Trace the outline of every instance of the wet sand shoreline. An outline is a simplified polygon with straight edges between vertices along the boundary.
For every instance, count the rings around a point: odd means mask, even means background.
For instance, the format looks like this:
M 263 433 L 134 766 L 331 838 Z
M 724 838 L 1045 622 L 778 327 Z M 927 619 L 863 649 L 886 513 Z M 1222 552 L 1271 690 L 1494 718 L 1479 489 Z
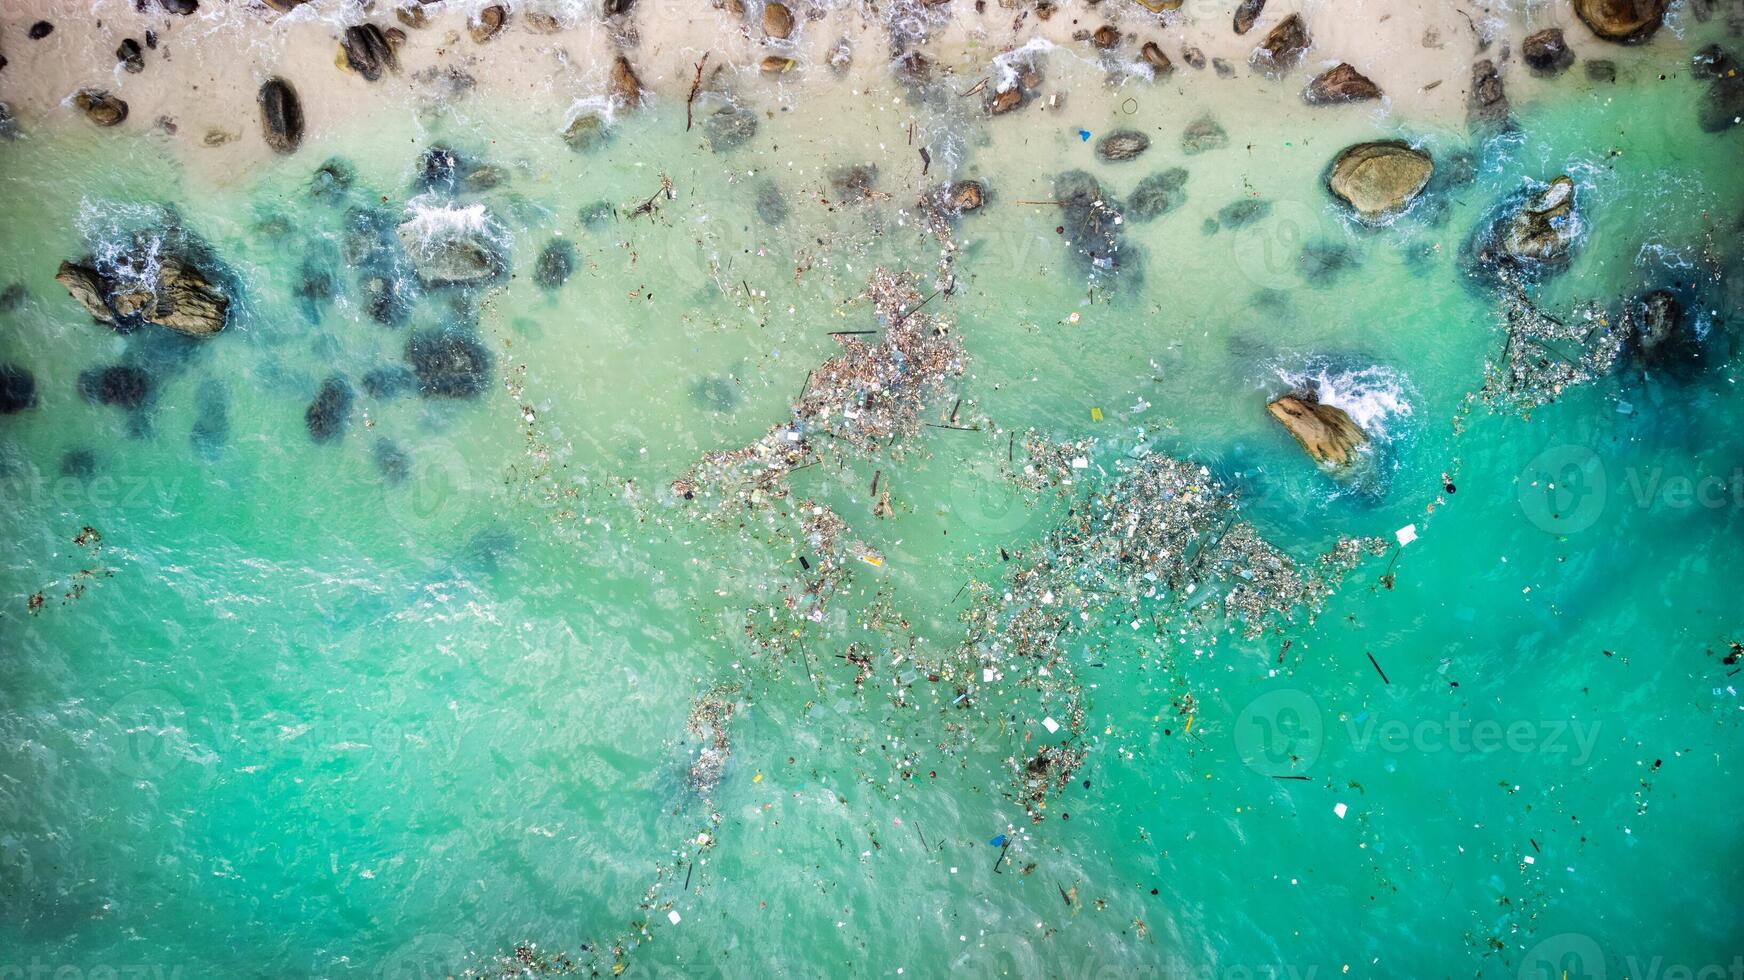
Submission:
M 1046 83 L 1009 116 L 1055 111 L 1070 126 L 1104 95 L 1117 104 L 1128 97 L 1218 101 L 1223 93 L 1260 94 L 1299 106 L 1311 78 L 1344 62 L 1375 82 L 1381 98 L 1314 109 L 1332 120 L 1364 115 L 1379 125 L 1466 125 L 1474 61 L 1496 61 L 1510 99 L 1531 99 L 1570 85 L 1595 59 L 1628 64 L 1677 41 L 1677 17 L 1652 46 L 1627 47 L 1599 40 L 1562 4 L 1476 20 L 1459 7 L 1388 3 L 1270 3 L 1245 35 L 1234 33 L 1229 4 L 1191 3 L 1158 14 L 1128 0 L 1089 4 L 898 6 L 876 21 L 848 8 L 797 7 L 789 39 L 767 36 L 758 3 L 748 10 L 698 10 L 647 0 L 611 17 L 580 3 L 517 5 L 496 35 L 480 43 L 471 34 L 485 0 L 411 5 L 418 13 L 402 20 L 390 4 L 317 1 L 282 15 L 258 3 L 205 6 L 187 17 L 123 0 L 98 0 L 89 7 L 64 0 L 24 0 L 0 15 L 0 94 L 23 134 L 40 127 L 87 125 L 72 98 L 81 90 L 103 90 L 127 103 L 129 113 L 113 134 L 161 139 L 198 173 L 229 181 L 270 159 L 256 101 L 260 84 L 276 75 L 299 94 L 311 140 L 391 108 L 435 116 L 460 99 L 546 114 L 555 136 L 585 107 L 608 101 L 612 60 L 624 55 L 649 101 L 683 105 L 694 83 L 766 112 L 787 109 L 804 113 L 819 91 L 833 92 L 844 106 L 897 105 L 912 97 L 910 53 L 921 53 L 957 98 L 989 103 L 1012 52 L 1078 59 L 1104 71 L 1105 91 L 1063 91 Z M 346 26 L 374 24 L 393 40 L 393 65 L 372 81 L 346 68 L 340 41 Z M 1291 15 L 1301 15 L 1312 42 L 1296 66 L 1271 78 L 1252 61 L 1256 45 Z M 1537 78 L 1520 59 L 1521 38 L 1547 27 L 1561 28 L 1575 66 L 1557 77 Z M 139 44 L 140 72 L 127 72 L 116 51 L 129 38 Z M 41 20 L 56 26 L 48 36 L 31 41 L 30 27 Z M 759 67 L 771 57 L 790 68 L 775 75 Z M 1150 43 L 1169 61 L 1156 73 Z M 845 121 L 820 117 L 822 130 Z

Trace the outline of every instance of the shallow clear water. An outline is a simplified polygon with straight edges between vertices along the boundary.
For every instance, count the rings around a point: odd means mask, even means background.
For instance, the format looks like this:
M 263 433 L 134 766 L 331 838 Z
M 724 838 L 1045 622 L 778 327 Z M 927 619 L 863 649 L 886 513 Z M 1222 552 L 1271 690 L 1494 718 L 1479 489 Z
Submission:
M 673 974 L 1170 975 L 1542 975 L 1569 961 L 1596 975 L 1642 975 L 1642 964 L 1727 965 L 1742 951 L 1735 810 L 1740 707 L 1729 655 L 1741 614 L 1731 570 L 1744 504 L 1736 347 L 1741 250 L 1739 132 L 1704 135 L 1691 122 L 1697 83 L 1653 71 L 1687 50 L 1669 41 L 1602 86 L 1573 73 L 1516 104 L 1518 136 L 1472 145 L 1462 129 L 1286 107 L 1258 84 L 1207 107 L 1229 131 L 1228 147 L 1188 156 L 1178 144 L 1197 96 L 1161 88 L 1103 90 L 1097 73 L 1058 54 L 1049 65 L 1074 100 L 1057 116 L 985 120 L 951 95 L 881 107 L 839 90 L 770 106 L 751 145 L 714 154 L 671 103 L 620 120 L 603 150 L 575 155 L 534 115 L 496 104 L 358 121 L 261 170 L 216 180 L 186 171 L 154 140 L 70 127 L 0 146 L 0 281 L 26 290 L 1 316 L 0 357 L 35 374 L 36 407 L 0 420 L 6 556 L 0 567 L 0 977 L 11 966 L 144 967 L 191 976 L 450 975 L 529 942 L 590 968 Z M 1317 618 L 1176 629 L 1106 616 L 1073 654 L 1087 699 L 1082 728 L 1049 735 L 1029 693 L 992 683 L 968 704 L 926 675 L 964 641 L 963 612 L 998 593 L 1080 497 L 1026 497 L 1001 476 L 1031 428 L 1052 439 L 1098 439 L 1083 486 L 1106 486 L 1141 448 L 1192 458 L 1241 491 L 1243 515 L 1293 557 L 1311 559 L 1341 534 L 1421 537 L 1355 570 Z M 775 511 L 713 521 L 667 489 L 703 452 L 746 445 L 783 420 L 840 331 L 880 327 L 861 294 L 874 267 L 912 271 L 929 294 L 941 250 L 911 206 L 925 187 L 966 175 L 990 186 L 990 204 L 957 224 L 956 289 L 931 301 L 965 347 L 965 373 L 918 437 L 872 455 L 833 452 L 788 480 L 878 551 L 819 622 L 784 621 L 802 652 L 767 640 L 807 542 Z M 1504 342 L 1495 296 L 1467 282 L 1458 256 L 1483 214 L 1527 180 L 1574 175 L 1587 228 L 1574 264 L 1539 293 L 1558 312 L 1704 276 L 1705 358 L 1679 377 L 1631 363 L 1530 413 L 1473 399 Z M 456 197 L 493 213 L 515 276 L 488 291 L 431 291 L 394 327 L 371 319 L 346 238 L 348 210 L 379 208 L 389 226 L 449 199 L 414 186 L 417 156 L 438 141 L 502 172 L 500 184 Z M 95 327 L 52 279 L 54 268 L 163 204 L 225 260 L 240 300 L 230 330 L 204 343 Z M 1469 150 L 1475 175 L 1379 230 L 1345 220 L 1321 183 L 1338 148 L 1381 135 L 1417 139 L 1441 162 Z M 1121 272 L 1090 282 L 1057 227 L 1054 175 L 1083 167 L 1117 195 L 1173 165 L 1188 168 L 1184 205 L 1152 222 L 1125 224 Z M 1352 489 L 1315 468 L 1263 406 L 1305 376 L 1337 386 L 1381 447 L 1374 480 Z M 399 367 L 414 331 L 459 326 L 491 352 L 487 389 L 471 400 L 371 393 L 368 372 Z M 1013 760 L 1070 736 L 1090 754 L 1037 822 L 1011 796 Z M 693 701 L 725 684 L 733 748 L 718 787 L 691 786 Z M 132 414 L 80 398 L 80 372 L 120 361 L 145 368 L 155 392 Z M 304 413 L 334 373 L 355 391 L 342 435 L 312 441 Z M 1147 130 L 1154 147 L 1136 163 L 1101 164 L 1078 132 Z M 558 235 L 575 246 L 575 275 L 554 291 L 532 281 L 538 253 Z M 848 205 L 828 174 L 864 161 L 879 165 L 873 199 Z M 357 169 L 341 198 L 311 196 L 311 172 L 332 155 Z M 1272 206 L 1247 228 L 1206 227 L 1243 198 Z M 755 205 L 771 179 L 789 214 L 771 226 Z M 875 655 L 864 685 L 843 655 L 857 641 Z M 308 297 L 305 272 L 336 284 L 329 299 Z M 907 129 L 936 151 L 925 177 Z M 873 517 L 875 475 L 895 512 Z

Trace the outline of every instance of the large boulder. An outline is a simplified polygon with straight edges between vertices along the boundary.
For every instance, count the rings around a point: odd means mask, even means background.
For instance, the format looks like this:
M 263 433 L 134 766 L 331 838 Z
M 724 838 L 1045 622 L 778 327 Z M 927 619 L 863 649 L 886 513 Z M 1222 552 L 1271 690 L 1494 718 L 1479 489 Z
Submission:
M 416 331 L 408 338 L 405 349 L 406 360 L 417 377 L 419 394 L 425 398 L 456 399 L 472 398 L 480 394 L 489 386 L 491 379 L 491 358 L 487 349 L 471 334 L 451 329 Z
M 1143 222 L 1156 219 L 1180 206 L 1186 199 L 1184 187 L 1189 174 L 1185 168 L 1175 167 L 1155 173 L 1141 180 L 1128 197 L 1125 215 L 1128 220 Z
M 1575 56 L 1567 44 L 1561 28 L 1547 28 L 1527 36 L 1522 43 L 1522 58 L 1535 74 L 1546 76 L 1560 74 L 1573 64 Z
M 435 287 L 472 285 L 496 279 L 503 273 L 506 262 L 499 245 L 490 234 L 488 217 L 475 218 L 463 212 L 471 209 L 448 209 L 445 213 L 421 215 L 398 225 L 397 234 L 419 278 L 425 285 Z
M 1634 44 L 1645 42 L 1660 28 L 1670 0 L 1572 0 L 1575 12 L 1579 19 L 1600 38 L 1617 43 Z
M 1377 99 L 1383 94 L 1378 86 L 1348 63 L 1342 63 L 1315 77 L 1304 90 L 1304 99 L 1308 104 L 1317 106 L 1340 104 Z
M 1307 398 L 1290 395 L 1276 399 L 1267 405 L 1267 412 L 1288 430 L 1310 456 L 1319 463 L 1341 468 L 1351 462 L 1358 448 L 1368 442 L 1367 437 L 1344 410 Z
M 1306 25 L 1299 14 L 1292 14 L 1268 33 L 1252 56 L 1252 62 L 1268 74 L 1280 75 L 1295 67 L 1301 60 L 1312 42 Z
M 1359 216 L 1371 220 L 1383 218 L 1403 210 L 1427 185 L 1434 171 L 1432 160 L 1428 155 L 1399 141 L 1379 141 L 1355 144 L 1342 151 L 1334 161 L 1327 178 L 1329 190 L 1353 208 Z
M 1559 264 L 1566 261 L 1580 228 L 1575 211 L 1575 191 L 1572 179 L 1565 175 L 1554 179 L 1544 191 L 1529 198 L 1515 211 L 1504 219 L 1498 244 L 1506 256 L 1540 265 Z
M 475 44 L 484 44 L 500 34 L 507 25 L 509 18 L 509 9 L 503 5 L 497 4 L 485 8 L 477 12 L 468 22 L 469 33 Z
M 1234 13 L 1232 26 L 1235 34 L 1244 35 L 1252 28 L 1263 10 L 1266 0 L 1241 0 Z
M 638 106 L 642 100 L 642 86 L 639 78 L 625 56 L 619 55 L 614 61 L 608 77 L 608 93 L 613 103 L 626 108 Z
M 228 319 L 229 298 L 192 264 L 175 255 L 150 256 L 141 275 L 118 278 L 102 274 L 88 258 L 84 263 L 62 262 L 56 277 L 95 320 L 125 332 L 144 324 L 157 325 L 188 336 L 203 337 L 223 331 Z
M 762 22 L 765 34 L 770 38 L 785 39 L 789 37 L 794 27 L 794 18 L 789 8 L 782 3 L 772 0 L 763 7 Z
M 1472 83 L 1468 101 L 1468 115 L 1472 122 L 1480 126 L 1494 128 L 1507 126 L 1510 118 L 1510 107 L 1498 67 L 1493 60 L 1483 59 L 1474 64 Z
M 103 90 L 85 89 L 75 94 L 73 102 L 86 116 L 91 122 L 101 127 L 111 127 L 119 124 L 127 118 L 129 110 L 128 105 L 125 101 Z
M 271 77 L 261 86 L 258 96 L 264 139 L 275 152 L 286 154 L 294 152 L 300 145 L 304 130 L 304 121 L 301 103 L 293 87 L 282 78 Z
M 1128 161 L 1136 158 L 1149 148 L 1150 140 L 1146 135 L 1136 130 L 1118 130 L 1101 137 L 1096 146 L 1096 155 L 1105 161 L 1111 162 Z
M 374 24 L 366 23 L 346 28 L 342 37 L 341 45 L 346 67 L 370 81 L 379 80 L 384 70 L 397 70 L 398 66 L 396 53 L 382 30 Z

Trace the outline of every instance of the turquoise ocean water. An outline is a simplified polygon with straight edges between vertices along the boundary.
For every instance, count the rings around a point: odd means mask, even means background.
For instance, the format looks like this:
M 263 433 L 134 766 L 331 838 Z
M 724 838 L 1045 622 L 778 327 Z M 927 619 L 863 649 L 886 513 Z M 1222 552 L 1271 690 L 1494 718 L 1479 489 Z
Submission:
M 603 149 L 573 154 L 532 109 L 462 102 L 440 113 L 354 120 L 246 177 L 211 185 L 150 136 L 46 125 L 0 147 L 0 286 L 0 358 L 34 375 L 34 407 L 0 419 L 0 974 L 431 977 L 518 968 L 641 975 L 1206 976 L 1711 976 L 1741 955 L 1737 544 L 1744 529 L 1744 406 L 1736 386 L 1744 224 L 1739 131 L 1701 132 L 1687 55 L 1704 37 L 1620 51 L 1615 84 L 1572 73 L 1515 96 L 1516 133 L 1476 142 L 1463 125 L 1278 106 L 1274 89 L 1103 88 L 1096 71 L 1055 54 L 1049 80 L 1073 93 L 1066 111 L 989 121 L 953 95 L 878 108 L 845 91 L 764 107 L 752 142 L 716 153 L 670 101 L 621 119 Z M 1241 494 L 1241 515 L 1289 555 L 1310 560 L 1343 534 L 1419 537 L 1353 570 L 1316 618 L 1165 626 L 1090 609 L 1071 657 L 1085 696 L 1082 723 L 1049 733 L 1031 694 L 992 681 L 966 699 L 935 674 L 965 640 L 964 613 L 998 597 L 1050 532 L 1145 451 L 1191 459 Z M 913 202 L 945 177 L 983 180 L 989 203 L 954 226 L 956 288 L 929 301 L 964 347 L 964 374 L 925 408 L 921 434 L 869 454 L 837 449 L 788 478 L 792 499 L 716 520 L 668 488 L 704 452 L 746 445 L 783 420 L 840 332 L 881 328 L 863 293 L 875 267 L 911 272 L 931 294 L 941 249 Z M 1488 211 L 1522 185 L 1572 175 L 1585 228 L 1572 265 L 1534 292 L 1558 316 L 1669 287 L 1685 298 L 1701 356 L 1668 368 L 1634 361 L 1531 409 L 1479 394 L 1505 343 L 1496 294 L 1468 281 L 1460 253 Z M 221 256 L 239 300 L 230 329 L 205 342 L 94 326 L 53 280 L 56 264 L 165 221 L 168 212 Z M 483 204 L 514 275 L 489 289 L 411 295 L 398 325 L 378 324 L 360 285 L 359 241 L 416 213 Z M 1449 178 L 1394 224 L 1370 230 L 1344 218 L 1321 182 L 1333 154 L 1354 140 L 1397 137 L 1423 144 Z M 1083 168 L 1115 196 L 1166 168 L 1185 167 L 1184 203 L 1155 220 L 1122 222 L 1121 272 L 1091 279 L 1058 228 L 1054 176 Z M 1336 390 L 1378 437 L 1374 478 L 1352 488 L 1316 468 L 1263 406 L 1306 378 Z M 799 498 L 825 502 L 876 552 L 816 621 L 774 613 L 816 552 L 784 515 Z M 490 363 L 477 397 L 435 400 L 401 389 L 409 337 L 443 329 L 477 338 Z M 1097 441 L 1067 494 L 1026 494 L 1009 479 L 1028 433 Z M 1013 770 L 1041 744 L 1068 742 L 1089 754 L 1036 820 L 1012 796 Z M 701 793 L 686 776 L 713 734 L 686 729 L 696 702 L 732 706 L 720 783 Z M 80 373 L 118 363 L 144 370 L 152 394 L 135 412 L 81 398 Z M 451 194 L 416 186 L 419 155 L 438 143 L 496 172 Z M 342 434 L 318 443 L 304 425 L 312 397 L 335 374 L 354 392 Z M 1086 140 L 1121 127 L 1153 136 L 1139 161 L 1102 163 Z M 534 282 L 537 256 L 557 238 L 572 244 L 575 274 L 555 290 Z M 1200 112 L 1215 113 L 1228 145 L 1188 155 L 1179 137 Z M 830 174 L 877 163 L 871 199 L 848 204 Z M 313 179 L 333 156 L 356 171 L 339 191 Z M 1241 200 L 1270 205 L 1242 228 L 1216 215 Z

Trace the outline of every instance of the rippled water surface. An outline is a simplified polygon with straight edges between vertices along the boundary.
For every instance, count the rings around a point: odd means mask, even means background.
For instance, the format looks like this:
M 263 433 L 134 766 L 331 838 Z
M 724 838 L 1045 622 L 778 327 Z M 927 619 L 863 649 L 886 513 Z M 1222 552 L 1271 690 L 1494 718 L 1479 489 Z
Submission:
M 33 375 L 34 404 L 0 419 L 0 677 L 0 966 L 145 967 L 190 976 L 439 976 L 484 969 L 527 942 L 529 968 L 718 975 L 1472 975 L 1645 975 L 1639 964 L 1731 964 L 1741 946 L 1737 549 L 1744 517 L 1737 340 L 1744 217 L 1738 135 L 1697 129 L 1686 37 L 1622 59 L 1615 85 L 1574 72 L 1515 101 L 1519 131 L 1493 139 L 1376 113 L 1316 114 L 1252 83 L 1209 99 L 1184 87 L 1106 87 L 1099 71 L 1062 51 L 1045 57 L 1066 109 L 990 120 L 960 86 L 749 100 L 756 136 L 727 147 L 673 99 L 614 120 L 603 147 L 572 152 L 548 108 L 479 102 L 353 120 L 248 173 L 206 174 L 150 136 L 46 125 L 0 147 L 0 354 Z M 1074 719 L 1043 685 L 954 669 L 972 609 L 996 606 L 1050 539 L 1149 452 L 1189 459 L 1239 496 L 1238 513 L 1285 554 L 1309 563 L 1344 534 L 1384 539 L 1320 610 L 1231 623 L 1188 595 L 1131 609 L 1087 591 L 1065 655 L 1083 697 Z M 1574 177 L 1583 230 L 1570 268 L 1529 288 L 1542 309 L 1568 320 L 1664 288 L 1681 297 L 1697 353 L 1668 365 L 1633 357 L 1542 407 L 1484 394 L 1488 365 L 1504 358 L 1503 295 L 1468 276 L 1467 240 L 1510 193 L 1561 174 Z M 703 453 L 746 446 L 783 421 L 843 338 L 875 342 L 883 324 L 864 295 L 875 268 L 902 273 L 963 349 L 962 373 L 926 401 L 918 434 L 862 448 L 832 442 L 755 505 L 722 510 L 671 489 Z M 234 299 L 230 328 L 208 340 L 95 326 L 53 279 L 56 265 L 174 225 L 208 246 Z M 1434 156 L 1439 174 L 1411 212 L 1377 229 L 1350 220 L 1323 188 L 1327 163 L 1347 143 L 1404 137 Z M 1371 434 L 1357 478 L 1319 470 L 1264 407 L 1290 389 L 1315 390 Z M 1115 272 L 1074 255 L 1055 178 L 1077 168 L 1123 209 Z M 802 500 L 833 510 L 869 552 L 816 616 L 783 605 L 819 573 Z M 420 287 L 406 248 L 459 229 L 490 245 L 502 275 L 474 288 Z M 1063 493 L 1020 487 L 1031 437 L 1089 445 Z M 1013 787 L 1044 744 L 1088 752 L 1038 808 Z M 988 199 L 938 235 L 915 202 L 947 180 L 974 178 Z M 121 365 L 145 378 L 135 408 L 97 403 L 89 373 Z M 1133 217 L 1141 180 L 1179 166 L 1178 203 L 1150 221 Z M 1153 141 L 1138 161 L 1098 161 L 1095 139 L 1130 127 Z M 1182 132 L 1207 113 L 1227 132 L 1225 145 L 1189 154 Z M 460 349 L 460 369 L 437 398 L 423 360 Z M 723 740 L 718 783 L 699 786 L 694 766 Z M 425 167 L 432 147 L 452 149 L 457 167 Z

